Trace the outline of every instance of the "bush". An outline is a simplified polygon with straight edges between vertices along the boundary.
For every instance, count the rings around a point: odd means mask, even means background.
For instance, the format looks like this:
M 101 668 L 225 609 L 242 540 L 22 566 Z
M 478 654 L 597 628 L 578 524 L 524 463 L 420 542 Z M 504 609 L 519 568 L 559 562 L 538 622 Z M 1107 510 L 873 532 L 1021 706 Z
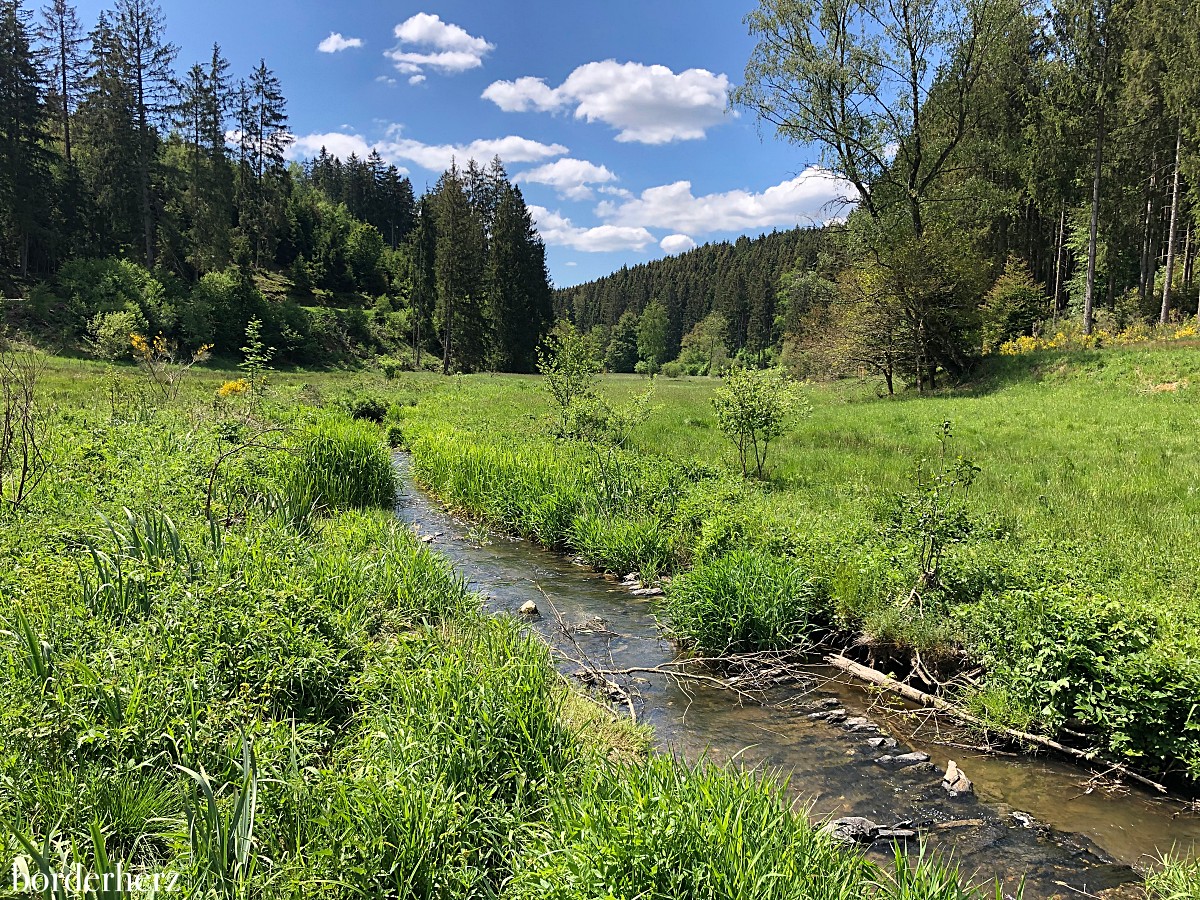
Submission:
M 110 360 L 128 359 L 132 357 L 131 336 L 135 333 L 144 333 L 147 328 L 146 318 L 134 307 L 128 309 L 96 314 L 89 324 L 89 342 L 92 353 L 100 358 Z
M 388 410 L 387 404 L 382 398 L 371 395 L 352 397 L 346 404 L 347 411 L 353 419 L 369 421 L 380 425 L 387 416 Z
M 674 578 L 666 597 L 666 609 L 674 632 L 704 653 L 735 653 L 795 647 L 803 643 L 810 624 L 829 598 L 825 583 L 805 571 L 794 561 L 753 551 L 738 550 L 701 564 L 690 572 Z
M 396 481 L 390 455 L 375 428 L 356 421 L 328 421 L 313 427 L 309 432 L 287 475 L 288 480 L 311 481 L 322 503 L 331 508 L 391 508 L 395 503 Z
M 668 362 L 662 366 L 662 373 L 665 377 L 673 379 L 678 378 L 686 374 L 694 374 L 684 369 L 686 368 L 679 362 Z
M 794 385 L 783 369 L 752 370 L 743 368 L 732 372 L 714 394 L 713 401 L 719 428 L 733 441 L 738 453 L 742 474 L 747 475 L 752 462 L 758 477 L 763 477 L 770 443 L 786 431 L 789 416 L 795 413 L 807 415 L 810 410 L 797 394 Z
M 388 356 L 380 356 L 377 361 L 385 379 L 390 380 L 394 379 L 398 373 L 405 368 L 404 364 L 399 360 L 394 357 Z

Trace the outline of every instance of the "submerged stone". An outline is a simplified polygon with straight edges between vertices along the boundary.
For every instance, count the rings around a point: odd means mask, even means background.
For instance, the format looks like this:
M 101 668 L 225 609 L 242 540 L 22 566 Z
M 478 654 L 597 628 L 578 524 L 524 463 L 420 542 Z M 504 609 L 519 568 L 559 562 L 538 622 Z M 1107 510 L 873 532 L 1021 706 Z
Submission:
M 930 758 L 927 754 L 920 752 L 912 752 L 907 754 L 893 755 L 889 754 L 875 759 L 876 763 L 887 768 L 902 768 L 909 767 L 928 762 Z

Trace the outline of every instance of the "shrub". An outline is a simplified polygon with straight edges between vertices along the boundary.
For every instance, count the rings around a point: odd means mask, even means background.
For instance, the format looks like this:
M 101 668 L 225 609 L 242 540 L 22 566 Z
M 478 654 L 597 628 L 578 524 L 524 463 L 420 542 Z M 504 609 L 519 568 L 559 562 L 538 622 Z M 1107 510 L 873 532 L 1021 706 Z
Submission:
M 354 421 L 328 421 L 311 428 L 287 475 L 288 479 L 312 479 L 322 503 L 328 507 L 341 508 L 393 507 L 395 499 L 396 482 L 390 454 L 373 427 Z
M 91 320 L 88 330 L 90 347 L 93 354 L 100 358 L 109 360 L 130 359 L 133 354 L 131 335 L 145 332 L 147 325 L 146 320 L 137 307 L 96 314 Z
M 828 598 L 828 590 L 823 581 L 813 577 L 795 561 L 752 551 L 738 550 L 699 565 L 690 572 L 674 579 L 666 596 L 666 609 L 675 634 L 705 653 L 734 653 L 794 647 L 803 642 L 812 621 Z
M 394 379 L 398 373 L 405 368 L 404 364 L 399 360 L 394 357 L 388 356 L 380 356 L 377 361 L 385 379 L 390 380 Z
M 758 477 L 763 477 L 770 443 L 786 431 L 789 417 L 795 413 L 807 415 L 810 410 L 797 394 L 794 385 L 783 369 L 752 370 L 744 368 L 733 371 L 712 397 L 718 425 L 736 446 L 743 475 L 747 475 L 752 462 Z
M 380 425 L 387 416 L 388 410 L 387 404 L 382 398 L 371 395 L 364 395 L 351 398 L 346 404 L 347 411 L 353 419 L 369 421 Z

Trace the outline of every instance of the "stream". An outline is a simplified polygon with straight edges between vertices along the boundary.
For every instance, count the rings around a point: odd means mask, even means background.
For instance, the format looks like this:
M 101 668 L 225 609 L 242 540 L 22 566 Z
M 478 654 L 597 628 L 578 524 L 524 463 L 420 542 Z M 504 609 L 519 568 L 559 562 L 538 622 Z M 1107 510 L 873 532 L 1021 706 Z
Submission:
M 909 708 L 888 704 L 830 668 L 813 665 L 809 688 L 785 685 L 767 691 L 762 702 L 748 702 L 721 686 L 649 672 L 634 673 L 619 681 L 632 695 L 638 721 L 653 726 L 656 747 L 689 760 L 730 761 L 788 780 L 789 789 L 816 820 L 861 815 L 885 827 L 911 827 L 931 850 L 952 857 L 971 881 L 1001 880 L 1010 895 L 1023 880 L 1025 898 L 1140 896 L 1135 866 L 1142 868 L 1171 847 L 1185 853 L 1200 848 L 1200 811 L 1195 804 L 1152 797 L 1136 788 L 1094 786 L 1087 771 L 1047 757 L 995 755 L 914 738 L 918 722 Z M 573 563 L 569 558 L 453 517 L 413 483 L 405 456 L 397 457 L 402 483 L 395 514 L 454 564 L 493 613 L 515 613 L 529 600 L 541 611 L 530 623 L 557 652 L 563 672 L 577 672 L 582 656 L 606 670 L 653 669 L 675 662 L 678 650 L 660 634 L 652 598 L 634 596 L 628 586 Z M 951 798 L 940 782 L 951 758 L 974 783 L 975 795 Z M 929 754 L 929 763 L 903 768 L 881 765 L 877 758 L 914 751 Z M 868 852 L 880 861 L 891 852 L 888 840 L 876 842 Z

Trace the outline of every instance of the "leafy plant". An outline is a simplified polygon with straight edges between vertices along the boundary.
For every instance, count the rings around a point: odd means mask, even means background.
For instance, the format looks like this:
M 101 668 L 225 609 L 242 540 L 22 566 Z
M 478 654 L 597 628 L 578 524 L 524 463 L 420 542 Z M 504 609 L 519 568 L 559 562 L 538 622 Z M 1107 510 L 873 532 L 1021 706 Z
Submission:
M 970 490 L 981 469 L 970 460 L 960 456 L 951 461 L 949 454 L 952 437 L 952 425 L 947 419 L 937 428 L 939 449 L 934 467 L 926 470 L 927 460 L 921 459 L 916 466 L 913 492 L 896 495 L 890 533 L 895 541 L 908 544 L 917 572 L 916 580 L 909 593 L 902 601 L 904 605 L 916 604 L 923 609 L 923 594 L 941 587 L 942 563 L 948 547 L 966 540 L 972 529 L 969 508 Z
M 809 414 L 809 408 L 796 391 L 794 384 L 783 369 L 756 370 L 740 368 L 730 372 L 722 386 L 715 391 L 712 402 L 715 410 L 718 427 L 733 443 L 737 451 L 742 474 L 748 475 L 752 464 L 757 477 L 763 478 L 770 443 L 787 432 L 791 417 Z

